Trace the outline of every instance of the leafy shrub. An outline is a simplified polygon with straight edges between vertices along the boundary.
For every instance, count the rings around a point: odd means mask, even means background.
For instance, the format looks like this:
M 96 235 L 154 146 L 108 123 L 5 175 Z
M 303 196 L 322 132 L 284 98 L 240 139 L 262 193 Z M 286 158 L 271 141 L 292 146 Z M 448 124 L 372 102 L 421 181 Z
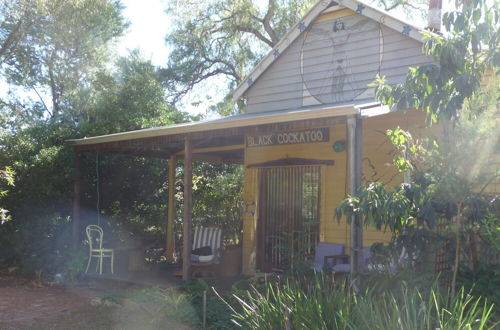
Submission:
M 461 267 L 458 277 L 459 284 L 465 287 L 473 295 L 477 297 L 484 297 L 493 302 L 496 306 L 500 306 L 500 265 L 493 265 L 487 266 L 481 263 L 475 270 L 465 267 Z M 500 316 L 500 312 L 497 312 L 497 316 Z
M 14 171 L 8 166 L 3 169 L 0 168 L 0 198 L 7 196 L 8 190 L 6 190 L 6 186 L 13 186 L 14 184 Z M 10 220 L 10 217 L 7 210 L 3 209 L 0 205 L 0 225 L 9 220 Z
M 251 329 L 284 329 L 287 322 L 294 329 L 440 329 L 492 329 L 496 326 L 491 319 L 492 305 L 485 300 L 473 298 L 462 289 L 453 298 L 434 287 L 425 291 L 402 282 L 397 290 L 382 293 L 368 289 L 358 293 L 346 284 L 334 283 L 330 277 L 317 273 L 314 278 L 302 279 L 286 279 L 280 283 L 268 285 L 264 293 L 252 289 L 237 297 L 238 305 L 228 303 L 232 308 L 233 320 L 239 327 Z
M 407 269 L 400 269 L 394 272 L 390 270 L 372 271 L 368 274 L 360 275 L 359 288 L 363 291 L 369 290 L 374 295 L 386 293 L 390 292 L 392 295 L 399 296 L 404 295 L 403 290 L 406 286 L 419 288 L 419 292 L 427 294 L 433 287 L 428 284 L 431 283 L 437 283 L 439 278 L 434 273 L 424 272 L 417 272 L 410 268 Z M 405 283 L 405 286 L 400 284 Z
M 66 262 L 66 270 L 65 268 L 68 283 L 71 284 L 75 283 L 79 278 L 83 275 L 86 268 L 86 262 L 89 254 L 82 250 L 78 250 L 69 253 L 68 258 Z
M 69 257 L 71 238 L 71 224 L 69 219 L 55 215 L 51 217 L 39 217 L 33 216 L 30 222 L 15 223 L 15 221 L 8 222 L 0 227 L 0 251 L 0 257 L 5 259 L 7 263 L 20 265 L 24 272 L 30 274 L 41 271 L 46 274 L 60 272 L 64 271 Z
M 205 291 L 207 295 L 206 314 L 206 329 L 233 329 L 234 325 L 231 321 L 231 310 L 217 295 L 214 290 L 210 288 L 208 284 L 203 279 L 197 279 L 191 283 L 181 286 L 185 293 L 189 296 L 191 303 L 197 314 L 199 320 L 202 320 L 203 316 L 203 292 Z M 230 295 L 224 298 L 233 301 Z
M 500 253 L 500 205 L 500 199 L 497 195 L 497 198 L 492 201 L 496 206 L 496 214 L 491 213 L 487 215 L 482 223 L 481 230 L 482 228 L 482 235 L 487 241 L 491 247 L 495 249 L 497 253 Z

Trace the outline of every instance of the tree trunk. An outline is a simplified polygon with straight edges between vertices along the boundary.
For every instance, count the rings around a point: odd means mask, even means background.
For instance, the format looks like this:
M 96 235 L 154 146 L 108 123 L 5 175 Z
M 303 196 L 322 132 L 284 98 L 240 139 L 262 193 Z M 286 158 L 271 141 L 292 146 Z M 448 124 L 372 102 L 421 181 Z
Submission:
M 469 246 L 471 255 L 472 269 L 476 271 L 479 262 L 477 241 L 476 236 L 476 232 L 472 229 L 468 231 L 469 239 Z
M 454 297 L 456 290 L 456 282 L 460 261 L 461 241 L 460 237 L 462 229 L 461 212 L 462 202 L 457 202 L 457 215 L 455 216 L 456 232 L 456 238 L 455 257 L 453 271 L 451 286 L 451 296 Z

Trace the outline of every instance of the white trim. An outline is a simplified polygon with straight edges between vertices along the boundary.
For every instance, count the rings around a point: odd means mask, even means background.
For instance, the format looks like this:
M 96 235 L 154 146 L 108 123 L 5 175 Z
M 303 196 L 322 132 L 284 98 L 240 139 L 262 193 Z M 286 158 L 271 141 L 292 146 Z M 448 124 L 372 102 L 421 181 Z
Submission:
M 228 117 L 216 120 L 195 122 L 169 126 L 132 131 L 93 137 L 67 140 L 70 145 L 86 145 L 146 138 L 179 134 L 184 134 L 230 128 L 246 127 L 258 125 L 268 124 L 323 118 L 344 116 L 358 114 L 359 110 L 353 105 L 342 105 L 344 106 L 326 107 L 320 108 L 316 107 L 312 107 L 308 109 L 293 111 L 256 114 Z
M 422 32 L 426 30 L 404 21 L 396 17 L 390 13 L 380 9 L 371 6 L 362 1 L 357 0 L 336 0 L 339 4 L 356 12 L 359 4 L 365 7 L 364 8 L 361 13 L 361 14 L 378 22 L 386 26 L 402 33 L 403 28 L 406 26 L 410 27 L 410 30 L 408 36 L 418 41 L 422 42 Z
M 379 103 L 375 106 L 369 106 L 361 108 L 359 110 L 361 118 L 366 118 L 378 116 L 387 114 L 392 112 L 388 106 Z
M 246 78 L 237 87 L 233 94 L 233 100 L 237 100 L 244 97 L 244 93 L 248 90 L 274 61 L 278 60 L 281 54 L 301 35 L 304 30 L 298 30 L 299 24 L 304 24 L 306 29 L 321 13 L 338 10 L 342 8 L 347 8 L 359 13 L 357 10 L 360 5 L 364 8 L 359 14 L 370 18 L 388 27 L 401 33 L 404 31 L 409 32 L 406 35 L 415 40 L 422 42 L 422 32 L 426 30 L 400 19 L 387 12 L 374 7 L 362 1 L 356 0 L 336 0 L 335 2 L 339 4 L 329 8 L 330 5 L 333 1 L 322 0 L 317 2 L 314 6 L 298 23 L 294 25 L 272 50 L 260 61 Z M 277 56 L 274 55 L 277 49 Z
M 337 11 L 344 9 L 346 7 L 343 7 L 338 5 L 334 5 L 330 7 L 325 9 L 321 14 L 324 14 Z

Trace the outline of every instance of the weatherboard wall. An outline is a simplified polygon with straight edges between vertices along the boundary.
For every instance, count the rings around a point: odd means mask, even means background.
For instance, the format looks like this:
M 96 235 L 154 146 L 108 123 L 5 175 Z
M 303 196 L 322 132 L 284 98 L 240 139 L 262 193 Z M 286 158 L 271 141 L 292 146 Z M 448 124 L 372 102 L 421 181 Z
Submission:
M 370 83 L 374 82 L 377 75 L 386 76 L 388 83 L 395 84 L 404 80 L 409 67 L 429 63 L 430 59 L 422 55 L 422 43 L 411 38 L 382 24 L 348 9 L 344 9 L 319 16 L 311 26 L 307 29 L 282 53 L 274 51 L 275 61 L 251 86 L 245 95 L 247 102 L 247 112 L 251 113 L 295 109 L 307 106 L 320 105 L 328 105 L 374 101 L 374 87 L 368 87 Z
M 329 137 L 328 141 L 316 143 L 245 147 L 244 194 L 245 210 L 243 220 L 243 274 L 248 275 L 254 274 L 256 270 L 257 250 L 257 229 L 259 205 L 258 168 L 247 166 L 287 158 L 302 158 L 318 160 L 334 160 L 334 165 L 322 165 L 320 195 L 320 241 L 345 244 L 348 252 L 349 244 L 349 227 L 343 218 L 339 223 L 335 218 L 335 208 L 346 196 L 346 179 L 347 157 L 346 151 L 336 152 L 332 147 L 334 142 L 348 139 L 345 123 L 327 127 L 329 131 Z M 394 151 L 386 135 L 386 130 L 398 126 L 413 131 L 416 136 L 422 135 L 424 131 L 424 117 L 422 112 L 412 111 L 406 114 L 400 113 L 393 113 L 363 120 L 363 182 L 370 182 L 377 181 L 386 183 L 390 187 L 394 186 L 403 181 L 403 176 L 397 170 L 392 162 Z M 369 246 L 377 242 L 388 242 L 391 236 L 389 232 L 379 231 L 369 226 L 364 232 L 364 245 Z

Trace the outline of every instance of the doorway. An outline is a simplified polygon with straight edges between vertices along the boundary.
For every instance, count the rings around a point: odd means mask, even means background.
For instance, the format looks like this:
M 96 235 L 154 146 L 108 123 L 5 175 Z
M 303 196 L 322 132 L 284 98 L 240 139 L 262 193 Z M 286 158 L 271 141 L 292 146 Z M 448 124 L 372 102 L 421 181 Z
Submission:
M 257 227 L 258 240 L 257 257 L 257 268 L 267 272 L 290 269 L 295 263 L 303 261 L 306 255 L 314 255 L 314 249 L 319 239 L 320 203 L 321 166 L 287 166 L 285 167 L 277 167 L 259 168 L 258 172 L 259 188 L 259 209 Z

